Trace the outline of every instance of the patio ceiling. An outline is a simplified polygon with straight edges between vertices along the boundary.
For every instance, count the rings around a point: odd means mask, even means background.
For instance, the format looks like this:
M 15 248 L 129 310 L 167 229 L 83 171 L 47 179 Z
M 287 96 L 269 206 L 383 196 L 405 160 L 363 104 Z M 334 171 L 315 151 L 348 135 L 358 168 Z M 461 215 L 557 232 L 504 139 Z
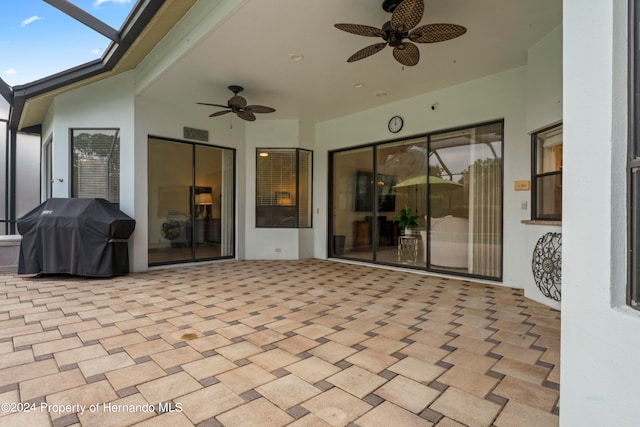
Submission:
M 347 63 L 347 58 L 356 51 L 378 41 L 372 38 L 357 36 L 337 30 L 333 25 L 342 22 L 381 26 L 390 16 L 381 8 L 382 0 L 305 0 L 277 0 L 273 1 L 245 0 L 189 52 L 144 90 L 142 95 L 159 102 L 170 103 L 181 110 L 200 115 L 210 114 L 214 109 L 195 105 L 196 101 L 223 103 L 232 96 L 226 87 L 231 83 L 245 86 L 244 95 L 250 103 L 274 106 L 278 112 L 269 115 L 268 119 L 295 119 L 319 122 L 364 110 L 524 65 L 527 61 L 527 50 L 559 24 L 562 17 L 561 0 L 485 0 L 481 2 L 458 0 L 425 0 L 425 12 L 421 24 L 447 22 L 465 26 L 468 30 L 464 36 L 442 43 L 419 45 L 421 60 L 415 67 L 404 67 L 393 59 L 390 48 L 358 62 Z M 303 54 L 303 61 L 290 60 L 291 54 Z M 227 125 L 229 120 L 212 119 Z M 356 82 L 364 84 L 361 88 L 353 87 Z
M 338 31 L 333 25 L 342 22 L 381 26 L 390 16 L 381 8 L 382 0 L 303 0 L 215 0 L 220 5 L 232 6 L 230 12 L 201 39 L 150 83 L 139 88 L 142 97 L 193 115 L 208 115 L 216 109 L 197 105 L 196 102 L 226 103 L 232 94 L 226 87 L 234 83 L 245 87 L 243 94 L 250 103 L 273 106 L 278 112 L 257 119 L 295 119 L 315 123 L 365 110 L 527 64 L 527 50 L 562 22 L 562 0 L 485 0 L 481 2 L 458 0 L 425 0 L 425 12 L 421 24 L 446 22 L 462 25 L 468 30 L 464 36 L 442 43 L 419 45 L 421 60 L 415 67 L 404 67 L 394 60 L 389 49 L 357 62 L 347 64 L 346 59 L 354 52 L 378 40 Z M 33 98 L 29 117 L 23 118 L 21 127 L 39 123 L 48 105 L 45 101 L 39 107 Z M 148 46 L 168 27 L 157 26 L 142 35 L 135 44 Z M 143 59 L 137 57 L 120 70 L 129 69 Z M 178 7 L 179 2 L 167 0 L 164 9 Z M 289 59 L 292 54 L 303 54 L 302 62 Z M 211 118 L 226 126 L 229 119 Z M 363 87 L 355 88 L 353 83 L 362 83 Z

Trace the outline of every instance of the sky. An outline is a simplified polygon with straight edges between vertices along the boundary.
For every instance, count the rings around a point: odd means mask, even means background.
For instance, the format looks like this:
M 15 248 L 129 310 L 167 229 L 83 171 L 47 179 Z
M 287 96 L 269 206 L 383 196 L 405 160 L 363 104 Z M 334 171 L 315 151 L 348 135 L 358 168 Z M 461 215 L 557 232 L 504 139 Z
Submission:
M 0 5 L 0 77 L 11 86 L 25 84 L 100 58 L 111 41 L 42 0 L 1 0 Z M 118 31 L 137 0 L 71 0 L 72 3 L 114 28 Z

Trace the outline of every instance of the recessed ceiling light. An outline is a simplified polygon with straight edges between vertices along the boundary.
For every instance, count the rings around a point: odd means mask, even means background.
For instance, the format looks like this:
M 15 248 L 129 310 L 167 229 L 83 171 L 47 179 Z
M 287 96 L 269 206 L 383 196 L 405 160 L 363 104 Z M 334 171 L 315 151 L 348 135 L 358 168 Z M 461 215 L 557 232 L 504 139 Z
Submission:
M 355 82 L 351 85 L 355 88 L 362 88 L 364 85 L 364 83 L 360 82 Z
M 298 53 L 291 53 L 289 56 L 289 58 L 293 61 L 301 61 L 305 58 L 304 57 L 302 54 Z

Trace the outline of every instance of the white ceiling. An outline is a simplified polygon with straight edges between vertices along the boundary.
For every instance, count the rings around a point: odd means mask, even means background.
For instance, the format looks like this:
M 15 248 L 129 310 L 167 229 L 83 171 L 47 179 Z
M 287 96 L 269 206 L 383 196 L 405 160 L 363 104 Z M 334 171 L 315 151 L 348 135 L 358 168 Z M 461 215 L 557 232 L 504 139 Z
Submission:
M 436 44 L 419 44 L 421 59 L 415 67 L 404 67 L 395 60 L 390 46 L 373 56 L 348 64 L 345 59 L 358 50 L 381 40 L 354 35 L 335 29 L 334 23 L 354 23 L 380 27 L 391 16 L 381 8 L 382 0 L 245 0 L 235 12 L 213 29 L 191 50 L 143 91 L 142 96 L 172 105 L 188 113 L 207 115 L 218 109 L 199 105 L 195 102 L 225 103 L 233 95 L 226 86 L 236 84 L 246 87 L 242 94 L 249 103 L 276 107 L 276 114 L 258 115 L 258 119 L 296 119 L 320 122 L 436 90 L 526 64 L 528 49 L 562 22 L 562 0 L 425 0 L 425 13 L 420 25 L 432 23 L 453 23 L 467 27 L 467 33 L 459 38 Z M 294 53 L 305 55 L 298 63 L 288 57 Z M 364 84 L 361 88 L 352 87 L 356 81 Z M 210 120 L 225 120 L 219 117 Z

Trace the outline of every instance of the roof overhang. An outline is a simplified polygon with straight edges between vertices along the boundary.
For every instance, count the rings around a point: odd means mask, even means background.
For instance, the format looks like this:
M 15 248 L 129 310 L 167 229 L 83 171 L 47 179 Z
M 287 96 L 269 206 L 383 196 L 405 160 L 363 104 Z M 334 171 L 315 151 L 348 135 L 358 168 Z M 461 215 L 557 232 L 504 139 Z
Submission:
M 11 87 L 1 78 L 0 79 L 0 96 L 1 96 L 6 100 L 9 105 L 13 105 L 13 91 Z
M 12 104 L 12 111 L 9 120 L 9 127 L 16 130 L 37 129 L 44 119 L 54 97 L 74 89 L 135 69 L 146 56 L 187 12 L 197 0 L 140 0 L 135 6 L 120 30 L 119 43 L 112 42 L 106 50 L 102 58 L 24 85 L 15 86 L 13 90 L 0 80 L 0 94 Z

